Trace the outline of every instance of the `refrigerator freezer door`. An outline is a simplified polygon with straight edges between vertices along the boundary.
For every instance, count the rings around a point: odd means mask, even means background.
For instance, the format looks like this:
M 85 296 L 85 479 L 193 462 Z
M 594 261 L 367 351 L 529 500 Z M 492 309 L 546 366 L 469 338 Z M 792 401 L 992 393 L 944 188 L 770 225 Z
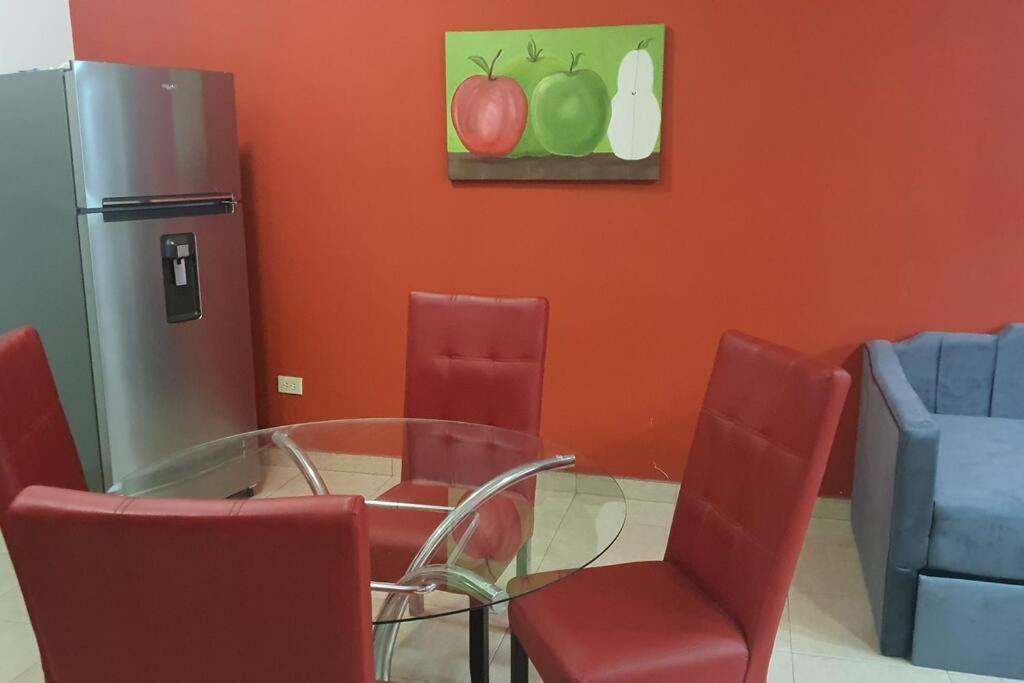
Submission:
M 118 212 L 82 214 L 79 220 L 85 270 L 87 306 L 89 317 L 105 479 L 108 486 L 129 474 L 193 445 L 256 428 L 253 362 L 245 252 L 241 207 L 232 212 L 212 215 L 188 215 L 184 212 Z M 169 322 L 165 294 L 165 241 L 172 235 L 189 235 L 193 241 L 201 316 L 181 322 Z
M 104 199 L 218 193 L 240 195 L 239 170 L 232 74 L 226 73 L 78 61 L 66 76 L 66 81 L 78 207 L 101 209 Z

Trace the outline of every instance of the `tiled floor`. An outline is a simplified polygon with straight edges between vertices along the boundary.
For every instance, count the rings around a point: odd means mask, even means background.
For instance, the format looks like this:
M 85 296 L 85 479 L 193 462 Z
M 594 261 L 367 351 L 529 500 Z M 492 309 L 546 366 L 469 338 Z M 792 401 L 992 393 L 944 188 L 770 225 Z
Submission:
M 914 667 L 907 662 L 878 656 L 872 623 L 848 521 L 849 509 L 845 501 L 821 500 L 818 505 L 804 547 L 777 638 L 769 679 L 770 683 L 963 683 L 1000 680 Z M 393 666 L 394 679 L 407 683 L 434 682 L 468 683 L 466 616 L 461 614 L 403 625 Z M 620 537 L 598 563 L 611 563 L 660 558 L 665 548 L 676 489 L 664 484 L 625 481 L 622 487 L 627 496 L 627 523 Z M 0 681 L 43 681 L 34 638 L 5 547 L 0 543 Z M 396 482 L 395 474 L 382 470 L 361 473 L 323 472 L 324 478 L 340 489 L 372 495 Z M 509 676 L 509 643 L 506 617 L 495 614 L 491 618 L 492 680 L 507 681 Z M 305 493 L 305 486 L 292 468 L 269 467 L 262 496 L 275 496 Z M 557 541 L 559 529 L 547 530 Z

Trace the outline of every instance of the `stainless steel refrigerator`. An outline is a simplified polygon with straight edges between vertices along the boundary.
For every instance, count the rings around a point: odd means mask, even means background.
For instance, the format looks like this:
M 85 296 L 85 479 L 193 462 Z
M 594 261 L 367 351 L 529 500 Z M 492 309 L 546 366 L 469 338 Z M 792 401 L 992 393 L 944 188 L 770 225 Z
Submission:
M 27 324 L 39 328 L 90 486 L 100 490 L 191 445 L 256 428 L 251 328 L 232 74 L 78 61 L 66 68 L 0 75 L 0 331 Z M 228 495 L 249 486 L 246 472 L 224 472 L 221 494 Z

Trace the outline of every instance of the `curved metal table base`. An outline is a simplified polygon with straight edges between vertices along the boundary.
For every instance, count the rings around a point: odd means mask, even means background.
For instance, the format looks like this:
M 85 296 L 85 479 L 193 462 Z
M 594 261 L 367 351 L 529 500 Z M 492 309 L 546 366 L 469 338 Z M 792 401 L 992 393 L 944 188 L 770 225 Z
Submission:
M 308 457 L 288 435 L 284 430 L 275 432 L 272 436 L 272 442 L 287 452 L 302 474 L 314 495 L 328 495 L 329 492 L 323 479 Z
M 425 542 L 398 583 L 404 586 L 424 587 L 442 582 L 450 588 L 487 604 L 507 602 L 509 595 L 476 574 L 455 565 L 426 565 L 427 561 L 459 524 L 489 500 L 518 483 L 544 472 L 572 467 L 576 459 L 574 455 L 557 455 L 550 458 L 525 464 L 502 473 L 479 487 L 449 511 Z M 378 617 L 379 621 L 388 621 L 374 626 L 374 656 L 377 681 L 389 681 L 391 664 L 400 624 L 399 620 L 407 608 L 411 594 L 418 592 L 412 587 L 409 592 L 392 591 L 385 600 Z M 314 495 L 329 495 L 326 484 L 308 457 L 283 430 L 274 433 L 272 440 L 276 445 L 287 451 L 302 474 Z M 387 507 L 408 507 L 412 509 L 423 509 L 427 506 L 388 502 Z M 430 506 L 434 511 L 442 512 L 441 506 Z
M 445 518 L 428 538 L 410 564 L 402 583 L 428 580 L 419 573 L 427 569 L 426 562 L 460 523 L 486 502 L 517 483 L 536 476 L 542 472 L 570 467 L 575 463 L 575 455 L 559 455 L 544 460 L 528 463 L 508 471 L 483 484 L 464 499 Z M 374 654 L 376 679 L 382 681 L 390 681 L 391 664 L 400 624 L 397 620 L 404 613 L 409 600 L 407 595 L 391 594 L 385 600 L 378 617 L 388 617 L 391 621 L 374 626 Z M 465 593 L 487 603 L 508 600 L 507 592 L 502 598 L 496 597 L 504 592 L 474 574 L 456 566 L 443 565 L 445 580 L 453 580 L 452 588 L 464 583 Z M 426 576 L 434 576 L 429 571 Z

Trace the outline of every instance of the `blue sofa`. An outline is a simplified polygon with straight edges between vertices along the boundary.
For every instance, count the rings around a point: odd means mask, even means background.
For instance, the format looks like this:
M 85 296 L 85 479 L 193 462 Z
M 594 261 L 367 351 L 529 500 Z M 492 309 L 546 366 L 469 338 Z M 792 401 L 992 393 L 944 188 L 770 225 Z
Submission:
M 1013 324 L 994 335 L 925 332 L 903 342 L 873 341 L 866 344 L 852 501 L 852 523 L 883 655 L 909 657 L 914 664 L 981 674 L 1024 678 L 1024 324 Z

